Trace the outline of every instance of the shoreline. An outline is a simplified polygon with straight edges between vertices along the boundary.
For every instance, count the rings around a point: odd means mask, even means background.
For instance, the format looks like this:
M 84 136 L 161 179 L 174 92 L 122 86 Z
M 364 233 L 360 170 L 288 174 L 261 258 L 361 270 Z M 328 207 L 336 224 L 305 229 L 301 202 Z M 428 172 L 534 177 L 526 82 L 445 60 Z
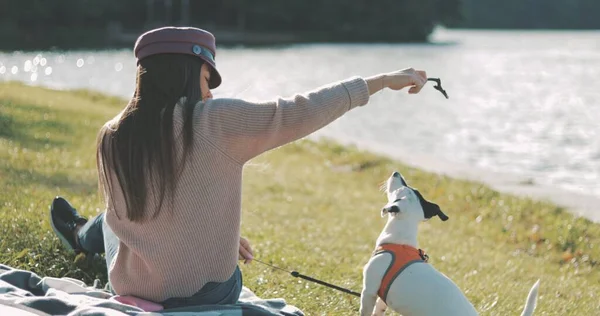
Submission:
M 427 154 L 415 152 L 397 145 L 392 147 L 382 144 L 376 144 L 364 139 L 352 139 L 336 133 L 330 133 L 327 127 L 307 137 L 311 140 L 328 139 L 345 146 L 353 146 L 360 150 L 368 151 L 401 162 L 405 164 L 425 171 L 447 176 L 453 178 L 481 183 L 502 193 L 506 193 L 521 197 L 530 198 L 537 201 L 547 201 L 566 209 L 570 214 L 587 219 L 595 223 L 600 223 L 600 197 L 553 186 L 538 183 L 535 179 L 531 184 L 530 179 L 521 177 L 517 174 L 507 174 L 438 159 Z M 28 86 L 70 92 L 72 88 L 61 89 L 43 84 L 34 84 L 18 81 L 12 81 Z M 105 93 L 98 90 L 88 90 L 94 92 Z M 121 98 L 123 96 L 108 94 L 115 97 Z M 11 84 L 5 81 L 1 84 Z
M 358 149 L 374 153 L 404 163 L 409 166 L 425 171 L 447 176 L 453 178 L 481 183 L 499 192 L 532 199 L 538 201 L 547 201 L 565 209 L 573 215 L 587 219 L 595 223 L 600 223 L 600 211 L 598 207 L 600 203 L 600 197 L 585 194 L 558 187 L 542 184 L 536 182 L 530 183 L 529 179 L 520 177 L 516 174 L 505 174 L 435 158 L 423 153 L 416 153 L 396 145 L 392 148 L 384 145 L 370 143 L 364 140 L 346 139 L 342 136 L 328 134 L 324 132 L 318 132 L 308 137 L 317 140 L 330 139 L 344 146 L 354 146 Z

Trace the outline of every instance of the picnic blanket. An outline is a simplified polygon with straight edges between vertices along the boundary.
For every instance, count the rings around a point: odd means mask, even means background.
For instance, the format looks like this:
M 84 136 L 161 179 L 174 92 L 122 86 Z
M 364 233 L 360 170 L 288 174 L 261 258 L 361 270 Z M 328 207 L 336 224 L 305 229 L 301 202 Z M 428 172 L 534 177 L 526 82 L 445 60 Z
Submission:
M 0 264 L 0 315 L 21 316 L 48 315 L 89 316 L 124 316 L 132 315 L 157 316 L 161 315 L 170 316 L 270 316 L 278 315 L 287 316 L 304 316 L 302 312 L 294 306 L 289 305 L 282 299 L 260 299 L 251 291 L 244 286 L 238 303 L 231 305 L 213 305 L 195 306 L 164 310 L 157 312 L 145 312 L 137 307 L 120 303 L 108 292 L 98 286 L 99 282 L 94 282 L 93 286 L 88 286 L 82 281 L 70 278 L 64 278 L 40 277 L 33 272 L 16 269 Z

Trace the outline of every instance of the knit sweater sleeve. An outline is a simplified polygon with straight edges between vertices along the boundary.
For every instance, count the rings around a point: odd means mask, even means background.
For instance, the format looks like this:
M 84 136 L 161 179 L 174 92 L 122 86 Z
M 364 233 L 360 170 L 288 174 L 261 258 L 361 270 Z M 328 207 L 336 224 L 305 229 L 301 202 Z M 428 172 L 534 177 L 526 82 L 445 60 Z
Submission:
M 365 105 L 369 99 L 369 92 L 365 80 L 359 77 L 354 77 L 347 80 L 324 86 L 315 90 L 288 98 L 278 98 L 272 101 L 255 103 L 236 99 L 216 99 L 198 104 L 194 113 L 194 120 L 195 130 L 205 139 L 210 141 L 218 148 L 235 161 L 242 164 L 264 152 L 304 137 L 314 132 L 335 120 L 354 107 Z

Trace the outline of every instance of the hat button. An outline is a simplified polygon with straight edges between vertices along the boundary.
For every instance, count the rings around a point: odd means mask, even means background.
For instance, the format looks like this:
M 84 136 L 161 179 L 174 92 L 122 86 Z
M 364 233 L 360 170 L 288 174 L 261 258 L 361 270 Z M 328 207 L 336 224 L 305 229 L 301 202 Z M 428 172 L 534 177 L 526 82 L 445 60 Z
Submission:
M 194 45 L 192 50 L 194 54 L 198 55 L 199 54 L 200 54 L 202 50 L 200 46 L 196 45 Z

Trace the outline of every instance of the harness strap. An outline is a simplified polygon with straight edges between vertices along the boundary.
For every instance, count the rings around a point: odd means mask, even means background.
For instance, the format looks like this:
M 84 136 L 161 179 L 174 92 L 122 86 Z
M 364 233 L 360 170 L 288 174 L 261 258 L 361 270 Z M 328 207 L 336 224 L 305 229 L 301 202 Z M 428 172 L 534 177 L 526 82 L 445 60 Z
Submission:
M 413 263 L 422 262 L 427 263 L 428 257 L 424 251 L 407 245 L 395 244 L 382 244 L 374 251 L 373 256 L 375 256 L 386 253 L 390 254 L 392 257 L 391 263 L 385 273 L 378 291 L 378 296 L 385 302 L 391 285 L 401 272 Z

